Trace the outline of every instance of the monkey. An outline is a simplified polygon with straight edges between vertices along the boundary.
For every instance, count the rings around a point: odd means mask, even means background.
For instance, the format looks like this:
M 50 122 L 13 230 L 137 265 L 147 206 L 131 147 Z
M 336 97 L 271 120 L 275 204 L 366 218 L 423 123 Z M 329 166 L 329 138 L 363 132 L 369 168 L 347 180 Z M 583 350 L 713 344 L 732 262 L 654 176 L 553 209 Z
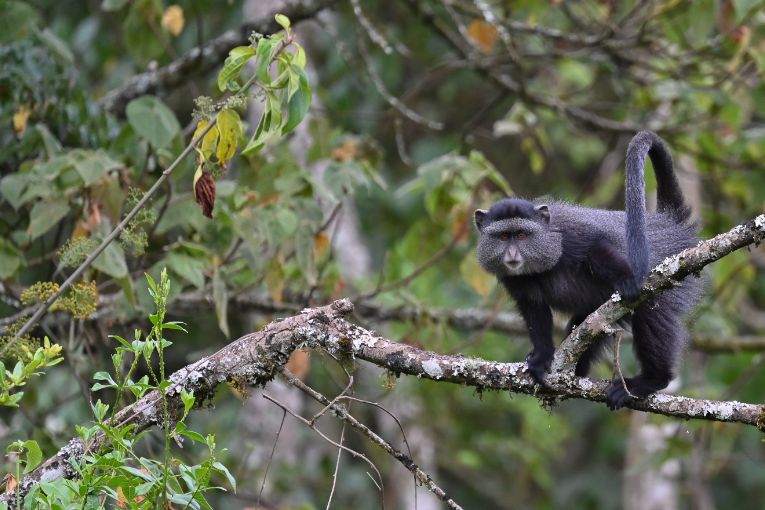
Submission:
M 626 154 L 625 211 L 597 209 L 559 201 L 535 201 L 518 198 L 504 198 L 488 208 L 474 211 L 474 222 L 479 234 L 477 257 L 482 268 L 495 276 L 513 299 L 528 329 L 532 348 L 526 358 L 529 374 L 542 385 L 554 354 L 552 309 L 570 314 L 565 336 L 616 291 L 628 301 L 636 298 L 650 269 L 666 258 L 698 243 L 698 225 L 690 219 L 691 211 L 686 204 L 675 174 L 670 153 L 663 140 L 653 132 L 641 131 L 631 139 Z M 695 281 L 687 281 L 638 306 L 626 320 L 632 323 L 633 347 L 641 372 L 631 377 L 614 379 L 606 389 L 606 403 L 612 411 L 621 408 L 633 397 L 640 399 L 666 387 L 673 378 L 686 337 L 683 320 L 696 303 L 700 285 Z M 652 160 L 657 183 L 657 207 L 654 213 L 646 213 L 644 171 L 646 156 Z M 606 336 L 588 348 L 575 366 L 575 376 L 585 376 L 607 342 Z

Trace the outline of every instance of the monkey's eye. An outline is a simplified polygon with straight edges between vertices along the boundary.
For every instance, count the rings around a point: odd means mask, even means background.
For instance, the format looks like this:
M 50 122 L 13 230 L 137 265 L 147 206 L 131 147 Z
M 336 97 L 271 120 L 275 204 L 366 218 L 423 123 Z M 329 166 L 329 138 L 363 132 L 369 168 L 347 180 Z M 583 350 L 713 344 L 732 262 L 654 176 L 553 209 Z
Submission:
M 510 233 L 504 232 L 499 235 L 499 239 L 502 241 L 509 241 L 511 237 Z
M 526 239 L 528 234 L 525 232 L 520 231 L 522 232 L 516 232 L 515 238 L 518 240 L 522 240 Z

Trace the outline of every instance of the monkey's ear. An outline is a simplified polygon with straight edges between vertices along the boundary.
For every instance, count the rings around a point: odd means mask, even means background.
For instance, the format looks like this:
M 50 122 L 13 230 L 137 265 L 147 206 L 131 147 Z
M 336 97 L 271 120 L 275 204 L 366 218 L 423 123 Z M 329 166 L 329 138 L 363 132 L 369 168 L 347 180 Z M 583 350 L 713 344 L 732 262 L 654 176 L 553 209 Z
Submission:
M 544 204 L 542 204 L 537 206 L 536 205 L 535 209 L 547 224 L 550 222 L 550 213 L 548 205 Z
M 484 209 L 476 209 L 474 213 L 474 220 L 476 227 L 479 232 L 482 232 L 484 225 L 485 217 L 488 211 Z

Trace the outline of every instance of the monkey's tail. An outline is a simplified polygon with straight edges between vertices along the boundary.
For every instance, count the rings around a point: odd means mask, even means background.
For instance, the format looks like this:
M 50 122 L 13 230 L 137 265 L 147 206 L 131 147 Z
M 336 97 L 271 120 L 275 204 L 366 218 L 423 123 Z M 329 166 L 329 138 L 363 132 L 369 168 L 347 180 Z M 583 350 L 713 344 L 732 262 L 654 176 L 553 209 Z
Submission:
M 691 212 L 685 201 L 674 171 L 671 155 L 663 140 L 655 133 L 648 131 L 641 131 L 634 136 L 628 146 L 626 160 L 626 235 L 628 256 L 637 280 L 642 282 L 649 270 L 649 255 L 646 234 L 646 216 L 644 170 L 646 156 L 651 157 L 657 182 L 657 212 L 668 214 L 679 224 L 684 223 L 689 219 Z

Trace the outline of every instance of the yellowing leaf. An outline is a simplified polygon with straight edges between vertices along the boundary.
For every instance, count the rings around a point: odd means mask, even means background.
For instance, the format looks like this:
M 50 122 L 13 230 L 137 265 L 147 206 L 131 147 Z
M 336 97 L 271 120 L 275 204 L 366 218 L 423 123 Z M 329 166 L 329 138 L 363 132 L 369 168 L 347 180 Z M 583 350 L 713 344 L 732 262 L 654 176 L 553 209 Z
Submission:
M 477 46 L 481 52 L 488 54 L 492 52 L 495 46 L 497 38 L 497 28 L 493 25 L 481 19 L 475 19 L 469 23 L 467 29 L 468 35 Z
M 314 246 L 317 257 L 322 255 L 324 251 L 329 247 L 330 241 L 329 237 L 323 232 L 320 232 L 314 235 Z
M 200 163 L 197 168 L 194 175 L 193 180 L 193 189 L 196 194 L 196 189 L 197 183 L 201 177 L 203 173 L 203 167 Z
M 23 136 L 27 126 L 27 122 L 31 111 L 27 106 L 23 105 L 13 114 L 13 127 L 16 134 L 19 138 Z
M 162 27 L 175 37 L 177 37 L 183 30 L 185 23 L 185 19 L 184 12 L 181 6 L 177 5 L 171 5 L 163 12 L 161 23 Z
M 198 147 L 198 151 L 201 160 L 209 160 L 213 154 L 218 141 L 219 134 L 217 129 L 210 129 L 205 135 Z M 192 139 L 195 140 L 202 134 L 209 124 L 208 119 L 201 119 L 198 123 Z
M 282 303 L 283 297 L 283 292 L 285 284 L 285 275 L 282 263 L 276 256 L 266 269 L 265 280 L 268 290 L 269 295 L 274 302 L 278 304 Z
M 463 278 L 477 294 L 485 298 L 488 296 L 496 282 L 496 278 L 484 271 L 480 266 L 477 259 L 473 253 L 468 253 L 460 265 L 460 272 Z
M 235 154 L 241 130 L 241 124 L 239 116 L 236 111 L 229 109 L 223 109 L 217 117 L 217 130 L 220 137 L 216 152 L 216 157 L 221 164 L 225 165 Z
M 348 138 L 340 145 L 333 148 L 330 153 L 331 157 L 337 161 L 342 162 L 346 162 L 361 159 L 362 151 L 357 140 L 353 138 Z

